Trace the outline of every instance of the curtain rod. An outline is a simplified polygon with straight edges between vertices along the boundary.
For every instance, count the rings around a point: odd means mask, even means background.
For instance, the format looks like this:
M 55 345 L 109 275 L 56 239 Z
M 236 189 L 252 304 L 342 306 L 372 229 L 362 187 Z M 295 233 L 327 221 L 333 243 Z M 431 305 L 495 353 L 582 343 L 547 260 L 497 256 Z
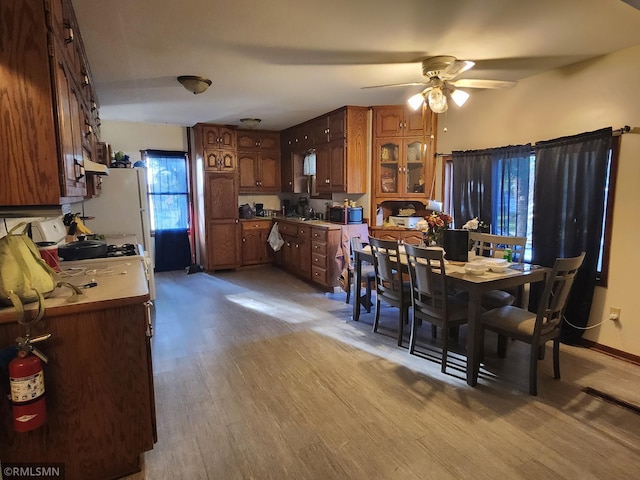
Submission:
M 627 125 L 615 130 L 612 130 L 612 135 L 615 136 L 619 136 L 626 133 L 633 133 L 635 134 L 640 133 L 640 129 L 636 128 L 633 128 Z M 435 153 L 434 156 L 437 157 L 450 156 L 453 154 L 451 153 Z

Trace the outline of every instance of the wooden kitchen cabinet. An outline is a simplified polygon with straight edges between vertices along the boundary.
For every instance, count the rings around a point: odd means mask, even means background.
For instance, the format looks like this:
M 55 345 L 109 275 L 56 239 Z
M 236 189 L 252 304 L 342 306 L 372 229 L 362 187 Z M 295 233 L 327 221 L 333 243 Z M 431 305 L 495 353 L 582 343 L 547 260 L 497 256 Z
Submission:
M 154 395 L 148 289 L 143 266 L 126 266 L 126 275 L 98 278 L 98 287 L 84 295 L 101 297 L 94 301 L 89 298 L 80 299 L 77 303 L 67 303 L 68 291 L 61 292 L 59 297 L 46 299 L 45 317 L 33 327 L 32 335 L 51 333 L 51 338 L 37 346 L 50 358 L 44 369 L 47 420 L 44 426 L 29 432 L 13 432 L 11 406 L 7 400 L 8 379 L 0 384 L 0 392 L 5 400 L 0 403 L 0 457 L 4 464 L 63 464 L 65 480 L 104 480 L 123 477 L 139 471 L 141 454 L 151 449 L 157 439 Z M 23 328 L 16 323 L 13 309 L 1 308 L 0 313 L 0 344 L 4 346 L 15 344 L 15 337 L 25 334 Z M 124 296 L 103 294 L 104 289 L 122 291 Z
M 0 103 L 0 117 L 10 120 L 0 134 L 0 156 L 5 162 L 5 172 L 0 178 L 0 203 L 3 207 L 18 206 L 52 206 L 82 200 L 86 193 L 86 175 L 83 164 L 86 158 L 96 160 L 95 146 L 99 140 L 99 120 L 97 100 L 93 87 L 88 63 L 72 6 L 71 0 L 8 0 L 2 5 L 1 18 L 3 27 L 0 31 L 0 62 L 6 73 L 0 77 L 0 89 L 8 101 Z
M 239 193 L 278 193 L 281 187 L 280 168 L 280 140 L 278 132 L 256 131 L 244 131 L 238 130 L 238 165 L 240 176 Z
M 402 106 L 381 106 L 373 108 L 373 120 L 371 193 L 371 218 L 375 217 L 377 206 L 384 201 L 416 200 L 425 203 L 429 198 L 435 172 L 435 134 L 437 123 L 437 116 L 427 108 L 423 133 L 422 112 L 413 112 L 410 108 Z
M 389 106 L 381 106 L 373 108 L 374 135 L 377 137 L 401 137 L 420 136 L 423 134 L 421 110 L 415 111 L 408 107 L 400 105 L 393 105 Z M 428 121 L 427 132 L 428 137 L 432 134 L 432 124 Z
M 308 224 L 299 221 L 278 219 L 279 231 L 285 242 L 282 249 L 282 253 L 278 252 L 276 264 L 293 274 L 304 279 L 309 280 L 326 289 L 332 291 L 339 287 L 339 278 L 341 274 L 341 265 L 339 259 L 341 252 L 341 226 L 323 222 Z
M 270 263 L 273 257 L 273 251 L 267 241 L 272 225 L 271 220 L 265 220 L 257 219 L 245 220 L 241 221 L 242 243 L 242 266 Z
M 300 260 L 299 275 L 305 279 L 311 279 L 312 276 L 311 257 L 312 244 L 311 239 L 311 227 L 308 225 L 300 225 L 298 228 L 298 240 L 300 255 Z
M 391 240 L 414 245 L 420 245 L 422 238 L 422 231 L 415 230 L 411 229 L 401 228 L 377 227 L 371 226 L 369 229 L 370 236 L 385 240 Z
M 224 173 L 235 172 L 237 169 L 237 144 L 236 131 L 234 127 L 212 124 L 198 124 L 194 127 L 195 141 L 195 145 L 202 154 L 204 168 L 210 171 Z
M 375 176 L 376 180 L 375 191 L 377 197 L 393 198 L 398 197 L 403 199 L 415 196 L 423 198 L 431 184 L 428 180 L 427 157 L 429 149 L 424 157 L 420 154 L 424 144 L 421 138 L 403 138 L 392 137 L 388 138 L 379 138 L 375 140 L 373 150 Z
M 239 179 L 237 169 L 237 140 L 235 127 L 210 124 L 197 124 L 192 127 L 193 134 L 190 148 L 194 159 L 194 199 L 195 215 L 197 219 L 196 238 L 197 257 L 207 271 L 238 268 L 241 264 L 241 235 L 238 208 Z
M 238 196 L 238 184 L 237 173 L 218 173 L 206 172 L 204 189 L 205 209 L 203 213 L 205 222 L 204 241 L 204 247 L 201 252 L 205 270 L 211 271 L 237 268 L 240 264 L 240 236 L 238 206 L 237 202 Z
M 293 127 L 282 132 L 282 151 L 287 155 L 282 157 L 282 182 L 283 188 L 291 186 L 292 193 L 306 193 L 307 179 L 302 179 L 303 173 L 302 163 L 305 155 L 311 148 L 316 150 L 316 176 L 317 194 L 324 195 L 335 193 L 366 193 L 368 108 L 363 107 L 346 106 Z M 284 162 L 290 162 L 285 168 Z

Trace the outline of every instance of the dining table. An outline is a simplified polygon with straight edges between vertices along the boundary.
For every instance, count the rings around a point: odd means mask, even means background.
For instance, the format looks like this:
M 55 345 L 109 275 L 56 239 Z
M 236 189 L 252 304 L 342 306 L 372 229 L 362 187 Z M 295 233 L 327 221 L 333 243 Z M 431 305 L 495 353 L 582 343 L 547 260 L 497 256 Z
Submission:
M 467 357 L 466 380 L 468 385 L 476 386 L 483 346 L 480 322 L 480 316 L 482 312 L 481 301 L 482 294 L 492 290 L 513 288 L 544 281 L 547 274 L 552 269 L 542 266 L 524 263 L 512 265 L 503 272 L 487 271 L 480 275 L 467 273 L 464 268 L 465 262 L 447 261 L 445 266 L 447 279 L 454 290 L 468 292 L 468 314 Z M 363 262 L 373 263 L 373 256 L 369 245 L 353 252 L 355 286 L 361 285 L 362 280 L 361 267 Z M 361 299 L 357 292 L 353 297 L 353 320 L 358 322 L 360 314 Z M 400 259 L 402 265 L 408 268 L 407 259 L 404 253 L 404 247 L 400 245 Z

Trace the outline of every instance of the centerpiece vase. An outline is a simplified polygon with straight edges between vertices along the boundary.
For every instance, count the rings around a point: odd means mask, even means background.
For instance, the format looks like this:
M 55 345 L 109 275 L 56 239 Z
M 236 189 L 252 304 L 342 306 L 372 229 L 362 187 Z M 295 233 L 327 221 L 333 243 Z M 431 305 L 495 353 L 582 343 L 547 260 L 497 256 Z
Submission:
M 427 230 L 427 231 L 423 233 L 423 242 L 426 247 L 432 246 L 436 246 L 441 247 L 443 246 L 444 228 L 432 227 Z

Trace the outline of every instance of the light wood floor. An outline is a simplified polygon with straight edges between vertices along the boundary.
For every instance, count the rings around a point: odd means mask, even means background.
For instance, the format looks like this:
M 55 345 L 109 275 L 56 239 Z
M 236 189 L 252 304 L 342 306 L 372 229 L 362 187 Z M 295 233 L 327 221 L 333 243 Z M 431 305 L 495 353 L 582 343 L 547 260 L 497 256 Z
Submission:
M 454 354 L 447 374 L 440 374 L 438 342 L 431 342 L 429 325 L 423 326 L 426 357 L 413 356 L 395 344 L 396 308 L 382 307 L 382 332 L 372 334 L 373 313 L 361 315 L 361 322 L 350 322 L 351 306 L 344 303 L 345 293 L 327 294 L 276 269 L 269 267 L 215 274 L 174 272 L 157 274 L 156 324 L 153 345 L 155 387 L 159 441 L 144 457 L 143 472 L 126 478 L 130 480 L 193 479 L 539 479 L 637 479 L 640 462 L 640 415 L 582 391 L 589 386 L 640 406 L 640 367 L 584 349 L 561 345 L 562 380 L 553 380 L 550 350 L 539 368 L 539 396 L 528 396 L 526 346 L 510 341 L 506 360 L 496 358 L 494 339 L 488 338 L 483 371 L 477 388 L 468 387 L 464 380 L 464 356 Z

